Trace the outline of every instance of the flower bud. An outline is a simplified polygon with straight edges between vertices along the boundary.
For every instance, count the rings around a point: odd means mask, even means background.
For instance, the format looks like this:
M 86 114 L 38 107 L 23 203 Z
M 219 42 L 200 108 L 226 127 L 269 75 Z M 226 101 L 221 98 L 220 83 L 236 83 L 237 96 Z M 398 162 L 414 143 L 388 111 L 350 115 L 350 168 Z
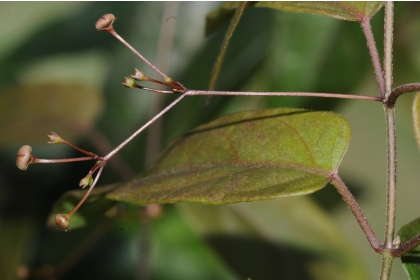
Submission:
M 51 132 L 51 133 L 47 135 L 48 139 L 47 143 L 52 144 L 58 144 L 63 142 L 63 140 L 59 135 L 54 132 Z
M 134 74 L 130 76 L 133 78 L 139 81 L 147 81 L 148 79 L 148 77 L 144 74 L 145 73 L 141 71 L 136 68 L 135 69 Z
M 401 243 L 401 239 L 399 235 L 397 235 L 394 239 L 392 243 L 392 247 L 395 249 L 398 249 L 400 247 Z
M 88 175 L 82 179 L 79 184 L 80 187 L 84 188 L 91 185 L 93 183 L 93 179 L 91 175 Z
M 116 18 L 113 14 L 106 14 L 99 18 L 95 24 L 95 27 L 98 31 L 112 28 L 112 25 Z
M 18 151 L 16 158 L 16 163 L 18 168 L 22 170 L 26 170 L 28 165 L 33 162 L 32 150 L 31 146 L 27 145 L 23 145 Z
M 122 84 L 126 87 L 129 88 L 135 88 L 137 86 L 134 79 L 130 77 L 125 77 L 125 78 Z
M 173 81 L 173 79 L 169 77 L 165 77 L 164 80 L 166 83 L 171 84 Z
M 63 229 L 67 230 L 68 227 L 70 222 L 70 216 L 67 214 L 57 214 L 55 218 L 55 223 L 56 221 L 57 226 Z

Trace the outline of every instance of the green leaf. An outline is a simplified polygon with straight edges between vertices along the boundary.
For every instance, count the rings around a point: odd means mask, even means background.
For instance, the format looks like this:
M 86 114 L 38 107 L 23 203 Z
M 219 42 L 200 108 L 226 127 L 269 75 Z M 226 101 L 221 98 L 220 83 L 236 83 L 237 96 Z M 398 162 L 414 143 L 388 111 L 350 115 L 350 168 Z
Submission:
M 190 226 L 203 238 L 209 242 L 233 269 L 244 279 L 248 277 L 254 279 L 350 279 L 370 279 L 363 262 L 355 253 L 353 248 L 331 218 L 306 196 L 260 202 L 243 203 L 218 207 L 189 203 L 176 204 Z M 295 269 L 290 269 L 291 265 Z
M 115 188 L 116 184 L 102 187 L 98 187 L 93 190 L 88 198 L 75 214 L 71 217 L 70 224 L 68 229 L 70 230 L 85 226 L 88 222 L 104 215 L 104 213 L 117 203 L 114 201 L 104 199 L 106 194 Z M 86 193 L 87 189 L 82 190 L 76 190 L 68 191 L 55 202 L 48 221 L 48 226 L 59 230 L 55 222 L 55 214 L 64 214 L 69 212 L 76 206 Z
M 139 204 L 186 202 L 197 202 L 218 205 L 248 201 L 256 201 L 275 198 L 308 194 L 323 188 L 329 181 L 330 175 L 335 172 L 346 150 L 350 137 L 350 127 L 346 120 L 340 116 L 329 112 L 315 112 L 298 109 L 277 108 L 269 110 L 255 111 L 245 111 L 223 117 L 199 127 L 182 137 L 172 142 L 162 153 L 154 166 L 140 177 L 129 182 L 107 195 L 108 198 Z
M 16 144 L 17 139 L 33 144 L 46 143 L 47 139 L 46 135 L 52 131 L 56 132 L 65 139 L 70 141 L 79 135 L 95 121 L 102 109 L 103 103 L 101 93 L 97 88 L 83 84 L 42 84 L 42 85 L 19 87 L 14 87 L 0 92 L 0 126 L 2 129 L 2 136 L 0 139 L 0 146 Z
M 318 14 L 339 19 L 353 21 L 361 21 L 364 19 L 369 19 L 379 11 L 384 4 L 384 2 L 368 2 L 364 1 L 359 2 L 355 1 L 344 2 L 337 1 L 325 2 L 313 1 L 315 2 L 295 1 L 264 2 L 256 2 L 255 7 L 264 7 L 276 9 L 289 12 Z
M 413 117 L 413 121 L 415 136 L 418 146 L 419 148 L 420 146 L 420 93 L 417 93 L 415 96 L 412 107 Z
M 409 252 L 401 257 L 401 260 L 404 268 L 410 279 L 420 279 L 420 246 L 416 247 Z M 419 234 L 420 234 L 420 218 L 419 218 L 405 225 L 398 231 L 397 235 L 400 236 L 401 243 L 408 241 Z

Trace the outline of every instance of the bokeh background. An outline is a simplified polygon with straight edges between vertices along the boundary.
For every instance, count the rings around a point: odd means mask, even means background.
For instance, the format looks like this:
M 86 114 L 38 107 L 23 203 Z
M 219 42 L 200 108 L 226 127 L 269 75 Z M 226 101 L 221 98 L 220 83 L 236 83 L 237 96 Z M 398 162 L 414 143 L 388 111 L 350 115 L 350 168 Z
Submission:
M 68 147 L 46 145 L 46 136 L 51 130 L 89 151 L 105 155 L 174 98 L 125 88 L 120 83 L 137 67 L 153 78 L 158 78 L 144 63 L 109 34 L 95 31 L 94 23 L 104 13 L 113 13 L 118 18 L 114 25 L 117 32 L 149 59 L 189 89 L 207 89 L 211 70 L 227 28 L 227 22 L 209 36 L 204 36 L 206 14 L 221 5 L 214 2 L 160 3 L 5 2 L 0 2 L 0 279 L 247 279 L 317 279 L 321 276 L 311 257 L 318 249 L 307 249 L 325 238 L 303 233 L 292 213 L 297 207 L 303 221 L 323 217 L 337 237 L 355 261 L 356 270 L 368 278 L 378 278 L 381 259 L 370 247 L 352 215 L 332 186 L 304 198 L 283 199 L 246 205 L 214 207 L 181 204 L 146 208 L 119 204 L 120 215 L 99 213 L 84 227 L 65 232 L 46 226 L 53 203 L 66 191 L 78 189 L 78 182 L 86 175 L 92 163 L 79 163 L 30 166 L 24 173 L 15 166 L 16 151 L 24 144 L 32 145 L 34 156 L 41 158 L 75 157 L 80 155 Z M 231 41 L 217 87 L 221 90 L 264 91 L 305 91 L 379 95 L 365 39 L 358 24 L 315 15 L 287 13 L 263 8 L 251 8 L 246 10 Z M 338 112 L 350 121 L 353 132 L 350 147 L 341 165 L 340 174 L 356 197 L 379 238 L 384 236 L 386 185 L 386 142 L 383 109 L 373 102 L 291 97 L 189 97 L 180 103 L 156 124 L 125 147 L 106 169 L 99 182 L 99 186 L 128 180 L 145 169 L 167 143 L 196 126 L 222 115 L 242 110 L 281 107 L 294 107 Z M 397 105 L 398 171 L 397 229 L 419 216 L 419 158 L 411 121 L 412 93 L 400 97 Z M 394 85 L 420 81 L 420 4 L 397 2 L 395 6 Z M 383 8 L 372 20 L 373 31 L 381 56 L 383 37 Z M 399 261 L 395 260 L 392 279 L 403 279 L 404 274 Z M 330 279 L 345 279 L 331 270 Z M 295 229 L 288 231 L 288 225 L 295 225 Z

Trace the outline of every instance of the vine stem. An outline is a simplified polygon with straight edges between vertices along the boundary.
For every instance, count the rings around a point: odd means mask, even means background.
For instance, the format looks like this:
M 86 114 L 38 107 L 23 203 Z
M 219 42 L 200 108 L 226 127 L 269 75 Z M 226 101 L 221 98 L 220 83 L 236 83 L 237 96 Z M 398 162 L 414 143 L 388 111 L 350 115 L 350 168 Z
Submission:
M 393 259 L 391 252 L 393 246 L 392 242 L 394 238 L 396 209 L 396 178 L 397 160 L 396 156 L 397 152 L 396 147 L 396 137 L 395 114 L 395 104 L 390 104 L 386 102 L 392 92 L 392 61 L 393 15 L 394 3 L 388 1 L 385 5 L 384 58 L 384 63 L 385 73 L 384 77 L 385 81 L 385 94 L 384 107 L 386 119 L 388 156 L 388 175 L 387 204 L 385 238 L 384 245 L 386 249 L 382 254 L 381 279 L 385 280 L 389 279 L 391 271 Z

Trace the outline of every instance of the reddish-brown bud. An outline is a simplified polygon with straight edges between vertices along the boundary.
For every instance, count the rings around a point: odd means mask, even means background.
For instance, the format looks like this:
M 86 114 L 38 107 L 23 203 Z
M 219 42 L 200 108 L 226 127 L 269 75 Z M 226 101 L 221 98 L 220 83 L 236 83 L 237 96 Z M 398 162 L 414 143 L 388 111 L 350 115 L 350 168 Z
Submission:
M 112 28 L 112 25 L 116 18 L 113 14 L 106 14 L 99 18 L 95 24 L 95 28 L 99 31 L 102 30 L 106 30 Z
M 16 158 L 16 163 L 18 168 L 22 170 L 26 170 L 28 165 L 33 162 L 32 149 L 30 146 L 27 145 L 23 145 L 18 151 Z
M 56 221 L 57 226 L 63 229 L 67 230 L 68 227 L 70 222 L 70 216 L 67 214 L 57 214 L 55 218 L 55 223 Z
M 48 139 L 47 143 L 52 144 L 58 144 L 63 142 L 63 140 L 59 135 L 54 132 L 51 132 L 51 133 L 47 135 Z

